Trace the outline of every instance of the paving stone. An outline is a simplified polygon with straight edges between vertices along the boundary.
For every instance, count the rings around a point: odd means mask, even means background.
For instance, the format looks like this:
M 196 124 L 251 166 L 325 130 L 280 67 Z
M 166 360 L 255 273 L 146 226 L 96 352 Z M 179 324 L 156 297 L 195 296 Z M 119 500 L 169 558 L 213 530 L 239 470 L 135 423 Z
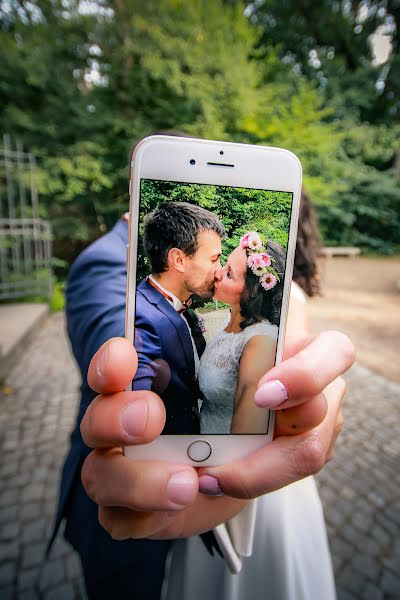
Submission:
M 32 484 L 26 487 L 23 491 L 23 497 L 25 502 L 36 501 L 41 500 L 45 495 L 45 487 L 43 483 L 38 483 L 36 484 Z
M 377 580 L 380 570 L 380 565 L 378 560 L 368 555 L 363 554 L 359 554 L 353 558 L 352 562 L 352 566 L 360 573 L 370 580 L 375 581 Z
M 39 584 L 40 590 L 44 591 L 59 584 L 63 582 L 65 575 L 63 560 L 60 558 L 58 558 L 47 562 L 44 566 L 40 577 Z
M 11 540 L 17 537 L 19 530 L 19 523 L 17 522 L 9 522 L 1 527 L 0 530 L 0 540 L 3 541 L 7 540 Z
M 363 551 L 363 553 L 368 554 L 372 556 L 381 556 L 381 549 L 379 545 L 372 539 L 366 539 L 362 547 Z
M 362 532 L 369 532 L 371 527 L 372 520 L 371 516 L 365 514 L 360 512 L 354 515 L 353 514 L 352 524 L 358 529 Z
M 18 489 L 14 488 L 15 489 L 7 489 L 0 494 L 0 506 L 1 508 L 10 506 L 15 505 L 18 501 L 18 496 L 19 494 Z
M 335 536 L 330 545 L 331 551 L 335 556 L 339 556 L 343 559 L 351 559 L 354 555 L 354 547 L 345 541 Z
M 0 587 L 0 594 L 1 600 L 13 600 L 15 596 L 15 593 L 14 586 L 6 586 L 4 587 Z
M 348 592 L 349 592 L 357 597 L 360 592 L 364 586 L 364 577 L 350 565 L 347 565 L 341 572 L 337 580 L 338 584 Z
M 16 520 L 18 511 L 16 506 L 11 506 L 0 509 L 0 525 L 2 525 L 6 523 L 12 522 Z
M 362 596 L 363 600 L 383 600 L 384 596 L 381 590 L 375 585 L 371 583 L 367 583 L 362 593 Z
M 76 593 L 74 587 L 69 583 L 64 583 L 60 585 L 53 588 L 49 590 L 43 594 L 43 600 L 74 600 L 76 597 Z
M 352 593 L 345 589 L 340 588 L 337 592 L 337 594 L 338 600 L 358 600 L 358 596 L 353 595 Z
M 29 589 L 34 588 L 34 587 L 39 575 L 39 570 L 36 568 L 26 569 L 20 570 L 18 575 L 17 588 L 19 592 Z
M 26 523 L 21 533 L 21 540 L 24 545 L 44 540 L 45 534 L 46 522 L 44 518 L 39 519 L 28 523 Z
M 45 553 L 46 543 L 38 543 L 27 546 L 23 551 L 22 558 L 22 568 L 25 568 L 37 566 L 41 564 L 43 560 Z
M 385 512 L 386 517 L 393 522 L 396 526 L 400 526 L 400 517 L 399 510 L 394 508 L 395 507 L 388 507 L 388 508 Z
M 66 570 L 69 581 L 70 580 L 78 579 L 82 574 L 82 569 L 79 557 L 75 552 L 67 556 L 65 563 Z
M 391 538 L 387 532 L 380 526 L 376 524 L 372 527 L 371 534 L 375 542 L 381 546 L 384 547 L 388 546 L 391 542 Z
M 399 573 L 400 557 L 393 554 L 387 557 L 383 557 L 382 562 L 382 566 L 397 575 Z
M 383 575 L 380 586 L 385 594 L 391 594 L 393 597 L 398 598 L 400 597 L 400 577 L 390 572 L 386 571 Z
M 0 564 L 8 560 L 16 560 L 19 555 L 19 545 L 18 540 L 9 541 L 0 543 Z
M 3 464 L 1 468 L 0 474 L 2 481 L 7 478 L 12 476 L 16 474 L 18 469 L 18 462 L 15 458 L 11 463 L 11 461 L 7 463 L 3 461 Z
M 34 589 L 25 589 L 18 592 L 17 593 L 17 597 L 16 595 L 17 600 L 38 600 L 39 598 L 38 594 L 37 593 Z
M 15 579 L 16 575 L 16 566 L 15 562 L 6 562 L 0 566 L 0 581 L 2 586 L 13 583 Z
M 28 503 L 24 503 L 20 510 L 20 521 L 30 521 L 37 518 L 41 513 L 41 506 L 38 502 L 36 503 L 32 502 Z
M 69 544 L 58 534 L 52 545 L 50 557 L 53 558 L 57 558 L 72 554 L 71 553 L 71 548 Z M 51 535 L 53 527 L 53 523 L 51 523 L 49 529 L 48 538 Z

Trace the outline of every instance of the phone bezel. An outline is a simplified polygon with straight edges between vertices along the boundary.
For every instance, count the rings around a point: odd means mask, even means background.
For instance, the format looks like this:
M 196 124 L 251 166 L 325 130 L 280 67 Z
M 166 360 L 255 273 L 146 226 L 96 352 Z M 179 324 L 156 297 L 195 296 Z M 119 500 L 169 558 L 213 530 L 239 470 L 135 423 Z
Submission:
M 129 238 L 127 256 L 126 337 L 133 342 L 135 308 L 140 179 L 150 179 L 194 183 L 200 183 L 292 192 L 293 198 L 287 253 L 286 273 L 292 274 L 296 241 L 302 174 L 301 164 L 294 154 L 284 149 L 216 141 L 165 136 L 150 136 L 142 140 L 136 147 L 132 157 L 131 169 Z M 190 464 L 194 466 L 213 466 L 241 458 L 272 441 L 274 426 L 274 411 L 271 411 L 268 434 L 259 434 L 200 435 L 161 435 L 149 444 L 124 447 L 124 454 L 136 460 L 161 460 Z M 282 360 L 291 281 L 291 277 L 285 277 L 276 359 L 276 365 Z M 186 449 L 196 440 L 207 441 L 213 448 L 211 456 L 201 463 L 190 460 Z

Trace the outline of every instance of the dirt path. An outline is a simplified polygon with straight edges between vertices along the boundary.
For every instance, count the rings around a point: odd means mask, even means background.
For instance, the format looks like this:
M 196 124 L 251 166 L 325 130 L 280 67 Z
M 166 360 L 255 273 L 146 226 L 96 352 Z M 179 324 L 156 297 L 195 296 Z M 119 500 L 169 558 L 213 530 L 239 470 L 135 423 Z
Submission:
M 357 349 L 357 362 L 394 381 L 400 382 L 400 258 L 385 258 L 373 259 L 361 257 L 352 259 L 340 258 L 329 259 L 322 265 L 323 279 L 323 297 L 310 300 L 309 305 L 314 330 L 319 331 L 323 329 L 332 328 L 343 331 L 351 338 Z

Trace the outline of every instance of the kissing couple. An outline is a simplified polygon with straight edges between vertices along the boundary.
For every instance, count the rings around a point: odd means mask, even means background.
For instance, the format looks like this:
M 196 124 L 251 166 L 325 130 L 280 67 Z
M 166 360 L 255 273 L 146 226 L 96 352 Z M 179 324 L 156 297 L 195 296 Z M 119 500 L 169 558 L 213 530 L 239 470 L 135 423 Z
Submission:
M 281 306 L 286 252 L 279 244 L 269 241 L 265 245 L 257 232 L 249 232 L 242 236 L 239 244 L 231 253 L 225 265 L 221 267 L 221 242 L 225 236 L 225 227 L 217 216 L 204 208 L 186 202 L 161 202 L 144 220 L 144 247 L 152 272 L 138 285 L 136 297 L 135 344 L 138 355 L 138 368 L 133 383 L 133 390 L 152 390 L 162 398 L 166 409 L 166 421 L 163 434 L 190 434 L 267 433 L 268 413 L 254 403 L 258 380 L 275 365 L 276 347 Z M 204 300 L 214 299 L 230 305 L 230 317 L 222 329 L 206 345 L 202 320 L 190 307 L 192 295 Z

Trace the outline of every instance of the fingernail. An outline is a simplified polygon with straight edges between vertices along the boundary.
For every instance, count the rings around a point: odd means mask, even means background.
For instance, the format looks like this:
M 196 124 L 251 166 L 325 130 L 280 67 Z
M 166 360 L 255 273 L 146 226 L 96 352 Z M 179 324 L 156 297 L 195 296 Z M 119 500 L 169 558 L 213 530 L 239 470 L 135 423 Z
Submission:
M 106 368 L 109 361 L 110 351 L 111 346 L 113 342 L 111 341 L 107 343 L 101 354 L 97 361 L 96 368 L 97 375 L 100 377 L 104 377 L 105 375 Z
M 272 380 L 265 383 L 257 389 L 254 399 L 255 403 L 260 407 L 267 408 L 272 408 L 276 407 L 281 404 L 288 399 L 288 394 L 286 388 L 281 381 L 277 380 Z
M 191 503 L 194 499 L 197 492 L 197 488 L 195 478 L 192 474 L 186 471 L 183 471 L 172 475 L 169 480 L 167 486 L 167 496 L 170 501 L 181 506 L 185 506 Z
M 148 409 L 146 400 L 142 399 L 138 399 L 126 407 L 122 413 L 121 418 L 121 426 L 125 433 L 130 437 L 135 437 L 140 436 L 144 433 L 146 426 Z
M 210 475 L 203 475 L 199 477 L 199 489 L 201 493 L 212 496 L 222 496 L 223 494 L 220 484 L 218 479 Z

